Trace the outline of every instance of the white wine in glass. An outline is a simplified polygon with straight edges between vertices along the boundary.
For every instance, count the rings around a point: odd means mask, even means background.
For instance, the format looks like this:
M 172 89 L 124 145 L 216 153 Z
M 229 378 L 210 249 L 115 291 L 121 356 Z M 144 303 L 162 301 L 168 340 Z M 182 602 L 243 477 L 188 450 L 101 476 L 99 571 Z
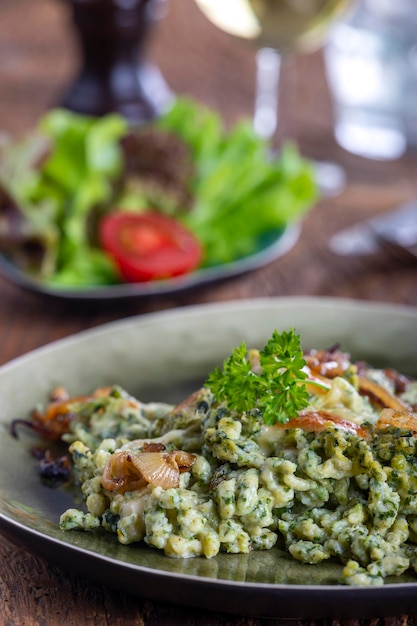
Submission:
M 257 57 L 257 74 L 254 116 L 254 126 L 257 133 L 267 139 L 271 139 L 276 131 L 278 122 L 278 95 L 281 60 L 284 55 L 295 53 L 310 53 L 321 46 L 332 23 L 342 15 L 355 0 L 195 0 L 204 15 L 218 28 L 236 37 L 252 41 L 258 50 Z M 340 183 L 344 176 L 339 167 L 328 163 L 317 165 L 318 179 L 323 178 L 322 183 L 327 185 L 329 192 Z
M 282 52 L 287 50 L 302 52 L 310 51 L 320 46 L 331 23 L 340 16 L 351 3 L 351 0 L 196 0 L 197 4 L 210 21 L 221 29 L 235 36 L 255 41 L 258 47 L 269 47 L 274 48 Z

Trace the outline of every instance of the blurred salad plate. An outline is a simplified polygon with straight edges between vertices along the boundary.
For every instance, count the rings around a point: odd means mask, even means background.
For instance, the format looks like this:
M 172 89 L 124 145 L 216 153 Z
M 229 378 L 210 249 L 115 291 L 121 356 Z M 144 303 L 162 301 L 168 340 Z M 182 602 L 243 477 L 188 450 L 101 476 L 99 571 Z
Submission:
M 271 158 L 268 144 L 255 135 L 250 122 L 242 121 L 229 131 L 225 130 L 217 113 L 190 100 L 179 98 L 169 111 L 156 120 L 134 128 L 116 113 L 95 119 L 59 109 L 48 112 L 33 131 L 17 141 L 9 141 L 0 152 L 0 272 L 13 283 L 35 292 L 65 299 L 105 299 L 144 296 L 178 292 L 257 269 L 287 252 L 297 239 L 302 217 L 318 198 L 313 165 L 300 156 L 294 145 L 285 146 L 278 157 Z
M 0 274 L 10 282 L 30 292 L 60 300 L 83 301 L 96 301 L 117 300 L 179 294 L 207 285 L 220 282 L 227 279 L 239 276 L 265 266 L 287 253 L 297 241 L 300 231 L 300 225 L 296 224 L 270 234 L 256 252 L 243 258 L 218 266 L 198 269 L 192 272 L 170 279 L 131 283 L 123 283 L 117 284 L 63 289 L 35 279 L 12 263 L 7 257 L 0 254 Z

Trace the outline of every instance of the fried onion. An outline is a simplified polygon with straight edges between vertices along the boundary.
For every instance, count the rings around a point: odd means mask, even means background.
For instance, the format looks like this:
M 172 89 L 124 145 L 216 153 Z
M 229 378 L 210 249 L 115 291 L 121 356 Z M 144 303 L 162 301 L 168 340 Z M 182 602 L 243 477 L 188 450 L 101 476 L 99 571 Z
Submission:
M 196 455 L 180 450 L 176 450 L 169 453 L 162 451 L 146 451 L 135 453 L 125 450 L 121 450 L 112 454 L 106 464 L 101 481 L 103 488 L 120 493 L 144 489 L 148 483 L 165 489 L 178 487 L 181 473 L 190 469 L 196 459 Z

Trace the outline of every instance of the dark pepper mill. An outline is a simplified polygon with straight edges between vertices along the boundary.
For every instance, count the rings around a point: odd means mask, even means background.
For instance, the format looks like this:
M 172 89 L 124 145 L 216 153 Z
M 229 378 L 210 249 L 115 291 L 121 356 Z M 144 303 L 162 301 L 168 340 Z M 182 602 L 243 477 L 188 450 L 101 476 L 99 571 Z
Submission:
M 147 39 L 154 23 L 160 16 L 166 0 L 64 0 L 72 6 L 73 22 L 78 39 L 81 55 L 81 67 L 78 75 L 61 102 L 62 106 L 79 113 L 96 116 L 100 116 L 112 112 L 118 112 L 124 116 L 133 124 L 139 124 L 155 117 L 167 106 L 172 97 L 171 93 L 158 69 L 149 63 L 144 63 L 143 54 Z

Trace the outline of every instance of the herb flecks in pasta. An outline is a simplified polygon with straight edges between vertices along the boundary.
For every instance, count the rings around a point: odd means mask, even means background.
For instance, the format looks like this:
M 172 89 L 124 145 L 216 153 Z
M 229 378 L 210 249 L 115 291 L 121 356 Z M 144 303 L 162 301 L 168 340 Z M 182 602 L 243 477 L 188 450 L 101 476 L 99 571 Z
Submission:
M 173 558 L 214 557 L 220 552 L 239 553 L 273 549 L 275 543 L 285 548 L 295 560 L 314 565 L 334 558 L 344 565 L 341 582 L 351 585 L 380 585 L 386 578 L 417 569 L 417 382 L 388 369 L 373 369 L 337 349 L 302 352 L 298 336 L 292 331 L 280 334 L 276 332 L 263 350 L 248 350 L 244 344 L 234 350 L 222 369 L 209 376 L 207 385 L 176 406 L 160 403 L 142 403 L 117 386 L 87 397 L 65 400 L 59 429 L 54 427 L 61 407 L 52 404 L 35 414 L 36 426 L 47 434 L 58 433 L 68 444 L 74 466 L 74 479 L 79 485 L 85 504 L 84 510 L 72 508 L 61 514 L 61 529 L 90 531 L 100 528 L 115 534 L 122 545 L 141 541 Z

